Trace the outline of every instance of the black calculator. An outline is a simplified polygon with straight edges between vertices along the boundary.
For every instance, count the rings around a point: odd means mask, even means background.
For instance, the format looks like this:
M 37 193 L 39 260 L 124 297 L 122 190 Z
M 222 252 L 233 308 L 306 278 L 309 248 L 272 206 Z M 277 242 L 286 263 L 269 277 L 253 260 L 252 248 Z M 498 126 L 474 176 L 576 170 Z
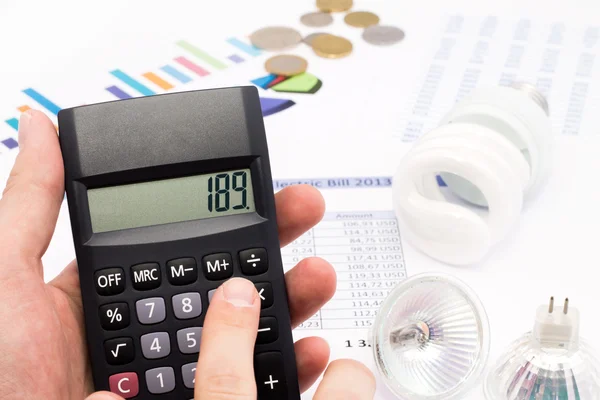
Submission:
M 291 325 L 277 228 L 274 196 L 268 150 L 259 96 L 256 87 L 250 86 L 172 93 L 82 106 L 61 110 L 58 116 L 60 143 L 64 160 L 67 197 L 82 292 L 87 340 L 96 390 L 109 390 L 125 398 L 193 400 L 194 375 L 202 336 L 203 322 L 213 291 L 230 277 L 243 277 L 254 282 L 261 299 L 261 315 L 257 335 L 254 364 L 259 400 L 300 399 Z

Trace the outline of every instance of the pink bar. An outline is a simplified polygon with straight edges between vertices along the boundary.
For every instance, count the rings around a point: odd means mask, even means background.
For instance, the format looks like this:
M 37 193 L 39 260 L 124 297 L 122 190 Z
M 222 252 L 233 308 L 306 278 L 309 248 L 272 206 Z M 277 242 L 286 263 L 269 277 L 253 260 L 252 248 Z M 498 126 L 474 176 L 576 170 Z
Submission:
M 205 76 L 210 74 L 209 71 L 208 71 L 182 56 L 175 58 L 175 61 L 200 76 Z

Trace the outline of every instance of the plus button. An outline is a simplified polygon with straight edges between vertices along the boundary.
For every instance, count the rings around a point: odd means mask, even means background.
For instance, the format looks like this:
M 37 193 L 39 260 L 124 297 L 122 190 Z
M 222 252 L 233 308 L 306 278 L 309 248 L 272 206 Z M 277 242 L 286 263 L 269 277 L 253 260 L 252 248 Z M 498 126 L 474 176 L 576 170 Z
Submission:
M 289 392 L 286 380 L 286 374 L 282 354 L 278 352 L 272 351 L 270 352 L 260 353 L 255 356 L 254 364 L 255 376 L 257 384 L 258 399 L 263 400 L 278 400 L 290 398 L 293 394 Z
M 272 375 L 269 375 L 269 381 L 264 382 L 265 385 L 270 385 L 270 390 L 273 390 L 274 388 L 274 384 L 278 383 L 280 381 L 276 380 L 273 380 L 273 379 Z

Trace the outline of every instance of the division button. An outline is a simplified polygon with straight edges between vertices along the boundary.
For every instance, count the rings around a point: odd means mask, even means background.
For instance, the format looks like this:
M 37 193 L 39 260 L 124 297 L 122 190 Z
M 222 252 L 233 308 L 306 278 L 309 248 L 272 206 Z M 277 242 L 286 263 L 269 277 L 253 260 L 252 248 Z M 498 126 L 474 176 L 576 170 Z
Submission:
M 258 392 L 258 398 L 262 400 L 278 400 L 288 398 L 287 385 L 285 377 L 283 359 L 280 352 L 267 352 L 255 356 L 254 364 L 255 376 Z
M 197 280 L 198 274 L 196 262 L 194 258 L 181 258 L 173 260 L 167 262 L 167 274 L 169 282 L 173 285 L 184 285 L 193 283 Z
M 128 363 L 134 360 L 135 356 L 133 345 L 133 338 L 124 337 L 122 338 L 118 338 L 112 339 L 105 341 L 104 345 L 106 358 L 107 362 L 111 365 L 123 365 Z
M 265 344 L 274 342 L 278 337 L 278 325 L 277 321 L 275 317 L 262 317 L 259 321 L 258 332 L 257 337 L 256 344 Z
M 158 263 L 146 263 L 144 264 L 139 264 L 131 267 L 132 276 L 132 280 L 134 289 L 142 291 L 154 289 L 159 287 L 162 279 L 160 271 L 160 267 Z
M 190 388 L 190 389 L 194 388 L 196 367 L 197 363 L 193 361 L 193 363 L 186 364 L 182 366 L 182 375 L 184 384 L 186 388 Z
M 245 275 L 256 275 L 264 273 L 268 270 L 268 264 L 267 253 L 264 248 L 255 248 L 242 251 L 239 253 L 240 263 L 242 271 Z
M 101 306 L 99 307 L 100 320 L 102 328 L 109 330 L 117 330 L 122 329 L 126 327 L 130 324 L 130 314 L 128 304 L 123 302 L 124 303 L 113 303 Z
M 255 284 L 257 290 L 261 301 L 261 309 L 267 308 L 273 305 L 274 301 L 272 288 L 271 283 L 265 282 Z
M 118 267 L 108 268 L 97 271 L 94 276 L 96 289 L 98 294 L 104 296 L 114 295 L 122 293 L 125 289 L 125 278 L 123 269 Z
M 138 377 L 136 373 L 132 372 L 126 372 L 113 375 L 109 377 L 109 383 L 110 391 L 114 393 L 119 395 L 125 399 L 134 397 L 138 395 L 139 391 L 139 386 Z
M 169 392 L 175 389 L 175 376 L 173 368 L 169 367 L 159 367 L 146 371 L 145 375 L 148 391 L 153 394 L 160 394 Z
M 155 332 L 147 334 L 141 336 L 140 340 L 141 344 L 142 352 L 145 358 L 150 359 L 157 359 L 165 357 L 171 353 L 170 345 L 170 341 L 169 336 L 167 332 Z
M 163 298 L 159 297 L 155 297 L 153 298 L 149 298 L 136 301 L 136 311 L 138 319 L 141 324 L 155 324 L 161 322 L 165 320 L 166 316 L 165 302 Z
M 228 253 L 216 253 L 203 257 L 202 262 L 202 266 L 204 273 L 205 277 L 209 280 L 223 280 L 228 278 L 233 275 L 233 264 L 231 255 Z
M 201 314 L 202 310 L 202 304 L 200 294 L 195 292 L 188 293 L 184 293 L 173 296 L 172 300 L 172 304 L 175 316 L 179 319 L 189 319 L 197 317 Z

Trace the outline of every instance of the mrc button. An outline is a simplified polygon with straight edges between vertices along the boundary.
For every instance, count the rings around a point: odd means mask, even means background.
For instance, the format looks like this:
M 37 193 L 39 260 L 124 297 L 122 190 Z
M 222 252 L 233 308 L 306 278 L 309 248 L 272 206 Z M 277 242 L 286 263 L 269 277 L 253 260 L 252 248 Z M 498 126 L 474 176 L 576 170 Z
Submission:
M 154 289 L 160 286 L 161 280 L 160 268 L 158 263 L 145 263 L 132 266 L 131 271 L 133 286 L 136 290 L 140 290 L 141 291 Z
M 106 296 L 119 294 L 123 292 L 125 288 L 125 277 L 123 269 L 118 267 L 113 267 L 100 270 L 96 272 L 94 277 L 96 290 L 99 295 Z

